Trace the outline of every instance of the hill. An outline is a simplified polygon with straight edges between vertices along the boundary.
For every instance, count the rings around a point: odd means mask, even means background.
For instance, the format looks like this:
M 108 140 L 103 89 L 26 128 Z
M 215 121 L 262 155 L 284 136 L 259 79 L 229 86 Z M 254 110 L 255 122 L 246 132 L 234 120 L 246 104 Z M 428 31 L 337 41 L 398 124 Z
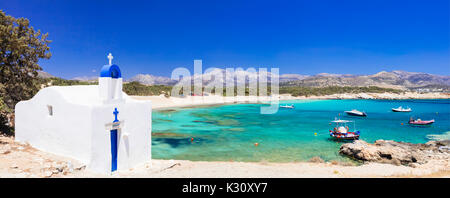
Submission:
M 383 71 L 372 75 L 350 75 L 328 74 L 319 74 L 300 80 L 286 82 L 281 84 L 283 86 L 293 86 L 316 87 L 342 86 L 359 87 L 376 86 L 385 88 L 404 89 L 419 89 L 422 87 L 432 87 L 436 86 L 444 90 L 449 90 L 450 86 L 450 76 L 442 76 L 424 73 L 400 71 L 395 71 L 389 72 Z

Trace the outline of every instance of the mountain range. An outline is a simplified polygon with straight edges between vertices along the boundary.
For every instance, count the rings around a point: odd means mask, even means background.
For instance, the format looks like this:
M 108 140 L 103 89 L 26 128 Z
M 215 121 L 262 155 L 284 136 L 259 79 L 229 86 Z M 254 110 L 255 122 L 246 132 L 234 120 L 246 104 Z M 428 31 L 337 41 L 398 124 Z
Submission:
M 288 74 L 276 75 L 269 72 L 266 73 L 268 82 L 274 77 L 279 77 L 279 82 L 281 86 L 295 86 L 316 87 L 339 86 L 375 86 L 387 88 L 418 90 L 423 89 L 442 91 L 450 91 L 450 76 L 444 76 L 425 73 L 401 71 L 396 70 L 391 72 L 383 71 L 370 75 L 337 74 L 321 73 L 314 75 Z M 178 83 L 185 83 L 189 81 L 194 82 L 195 79 L 202 79 L 205 86 L 210 83 L 217 77 L 221 77 L 218 82 L 224 84 L 228 81 L 234 81 L 238 84 L 248 83 L 249 79 L 258 79 L 258 73 L 249 71 L 234 71 L 230 75 L 226 75 L 226 70 L 216 68 L 203 73 L 181 79 L 180 82 L 167 77 L 151 75 L 152 74 L 138 74 L 124 81 L 131 82 L 135 81 L 147 85 L 174 85 Z M 86 81 L 92 81 L 98 77 L 78 77 L 73 80 Z M 55 76 L 42 71 L 37 72 L 40 77 L 46 78 Z
M 177 81 L 171 79 L 171 78 L 159 76 L 156 76 L 148 74 L 138 74 L 126 81 L 130 82 L 134 82 L 132 81 L 138 82 L 142 84 L 149 85 L 173 85 L 177 83 Z
M 432 88 L 434 85 L 439 86 L 450 87 L 450 76 L 443 76 L 424 73 L 400 71 L 393 71 L 391 72 L 383 71 L 372 75 L 362 75 L 340 74 L 320 74 L 308 77 L 304 79 L 295 81 L 290 81 L 282 84 L 286 86 L 300 86 L 315 87 L 338 86 L 375 86 L 387 88 L 408 89 L 412 89 L 426 86 Z
M 37 71 L 38 75 L 36 75 L 40 78 L 53 78 L 56 77 L 44 71 Z
M 386 72 L 388 71 L 382 71 L 375 74 L 369 75 L 336 74 L 322 73 L 314 75 L 287 74 L 279 75 L 279 81 L 281 86 L 297 86 L 316 87 L 339 86 L 375 86 L 387 88 L 404 89 L 430 88 L 431 89 L 436 88 L 450 90 L 450 76 L 443 76 L 431 74 L 415 72 L 397 71 Z M 235 79 L 237 84 L 248 83 L 248 78 L 257 78 L 257 73 L 245 71 L 236 71 L 227 76 L 225 70 L 221 69 L 215 69 L 200 75 L 196 75 L 180 80 L 185 83 L 189 80 L 194 81 L 194 79 L 203 78 L 204 85 L 213 81 L 215 76 L 222 76 L 219 82 L 223 83 L 229 80 Z M 149 85 L 159 84 L 166 85 L 172 85 L 178 82 L 166 77 L 139 74 L 129 80 L 130 81 L 135 81 Z M 277 76 L 269 72 L 266 73 L 269 83 L 271 78 Z M 244 76 L 247 76 L 244 81 L 237 79 L 243 79 Z

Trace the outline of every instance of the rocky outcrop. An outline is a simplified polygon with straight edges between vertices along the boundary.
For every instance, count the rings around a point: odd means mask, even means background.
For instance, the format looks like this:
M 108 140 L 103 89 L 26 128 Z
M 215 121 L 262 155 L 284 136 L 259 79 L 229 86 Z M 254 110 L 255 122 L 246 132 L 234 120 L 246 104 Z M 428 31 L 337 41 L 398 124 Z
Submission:
M 339 153 L 346 156 L 359 160 L 370 162 L 392 163 L 398 165 L 408 165 L 413 166 L 426 163 L 430 160 L 436 159 L 439 160 L 450 160 L 450 140 L 438 141 L 431 141 L 424 144 L 415 144 L 403 142 L 398 142 L 386 140 L 377 140 L 374 144 L 370 144 L 362 140 L 358 140 L 351 143 L 343 144 L 340 148 Z

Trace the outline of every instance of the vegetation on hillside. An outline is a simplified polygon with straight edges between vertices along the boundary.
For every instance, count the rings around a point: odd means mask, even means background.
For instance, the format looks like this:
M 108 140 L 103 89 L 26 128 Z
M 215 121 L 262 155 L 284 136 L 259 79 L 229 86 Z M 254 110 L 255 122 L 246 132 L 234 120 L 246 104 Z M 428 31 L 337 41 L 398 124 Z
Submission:
M 171 86 L 159 85 L 144 85 L 138 82 L 129 82 L 131 83 L 127 83 L 123 84 L 123 91 L 129 95 L 147 96 L 152 95 L 159 95 L 163 94 L 167 96 L 170 96 L 170 91 L 171 93 L 172 88 Z
M 367 87 L 344 87 L 334 86 L 318 88 L 314 87 L 290 86 L 288 87 L 279 87 L 279 94 L 290 94 L 293 96 L 319 96 L 336 94 L 351 93 L 383 93 L 387 92 L 392 93 L 400 93 L 404 91 L 396 89 L 382 88 L 373 86 Z M 170 96 L 173 87 L 164 85 L 145 85 L 138 82 L 123 83 L 123 91 L 129 95 L 146 96 L 159 95 L 163 94 L 166 96 Z M 98 84 L 98 82 L 88 82 L 73 80 L 67 80 L 59 78 L 49 78 L 47 79 L 39 79 L 40 83 L 46 86 L 59 86 L 82 85 L 91 85 Z M 248 96 L 250 92 L 248 86 L 244 91 L 245 95 Z M 194 88 L 192 85 L 191 89 L 191 93 L 185 94 L 183 95 L 189 95 L 193 92 Z M 271 88 L 269 85 L 267 88 L 268 89 L 267 93 L 270 94 Z M 237 95 L 237 88 L 235 87 L 234 91 L 234 95 Z M 223 95 L 226 95 L 226 90 L 224 87 L 223 91 Z M 215 94 L 215 89 L 211 90 L 212 94 Z M 179 94 L 183 94 L 181 89 Z M 258 96 L 260 91 L 257 91 Z
M 39 78 L 35 79 L 36 82 L 44 86 L 44 87 L 51 86 L 64 86 L 81 85 L 95 85 L 99 83 L 97 81 L 93 82 L 82 81 L 76 80 L 68 80 L 56 77 L 51 77 L 53 78 Z
M 334 86 L 317 88 L 315 87 L 306 87 L 297 86 L 293 87 L 279 87 L 279 94 L 290 94 L 293 96 L 319 96 L 336 94 L 351 93 L 386 93 L 384 92 L 393 93 L 402 93 L 402 90 L 386 88 L 382 88 L 374 86 L 366 87 L 344 87 Z M 132 95 L 146 96 L 147 95 L 158 95 L 163 94 L 169 96 L 172 90 L 172 86 L 157 85 L 144 85 L 137 82 L 132 82 L 130 83 L 124 84 L 124 90 L 127 94 Z M 244 91 L 244 95 L 248 96 L 250 92 L 248 86 Z M 271 89 L 269 85 L 268 89 L 267 94 L 270 94 Z M 234 90 L 234 95 L 237 95 L 237 87 Z M 226 90 L 224 87 L 223 91 L 223 95 L 226 95 Z M 215 89 L 211 90 L 212 94 L 215 94 Z M 191 93 L 193 93 L 194 88 L 191 86 Z M 257 91 L 257 95 L 259 95 L 259 91 Z M 182 88 L 180 91 L 182 95 Z M 184 95 L 191 95 L 189 93 Z M 205 88 L 202 89 L 205 90 Z
M 387 92 L 392 93 L 399 93 L 403 92 L 402 90 L 386 88 L 376 87 L 377 86 L 361 87 L 347 87 L 349 86 L 342 87 L 338 86 L 322 87 L 321 88 L 315 87 L 307 87 L 295 86 L 293 87 L 280 87 L 279 93 L 282 94 L 290 94 L 293 96 L 319 96 L 336 94 L 351 93 L 383 93 Z

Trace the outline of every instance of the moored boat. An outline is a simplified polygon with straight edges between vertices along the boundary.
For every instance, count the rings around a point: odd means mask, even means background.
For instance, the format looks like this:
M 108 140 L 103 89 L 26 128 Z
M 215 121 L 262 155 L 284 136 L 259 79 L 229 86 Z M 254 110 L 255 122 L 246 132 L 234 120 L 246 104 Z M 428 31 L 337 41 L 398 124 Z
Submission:
M 430 120 L 422 120 L 419 118 L 415 120 L 411 117 L 408 123 L 412 125 L 429 125 L 434 123 L 435 121 L 434 119 Z
M 291 109 L 295 108 L 293 104 L 291 105 L 280 105 L 280 108 L 286 108 Z
M 364 112 L 362 112 L 355 109 L 354 109 L 350 111 L 345 111 L 345 113 L 349 114 L 347 115 L 358 116 L 365 117 L 368 115 Z
M 392 108 L 392 111 L 395 112 L 411 112 L 412 110 L 412 109 L 408 107 L 409 108 L 404 108 L 401 106 L 397 108 Z
M 352 131 L 349 130 L 348 123 L 354 123 L 353 121 L 345 120 L 339 120 L 330 121 L 332 122 L 336 124 L 336 125 L 333 130 L 329 130 L 330 136 L 336 139 L 345 140 L 358 140 L 360 136 L 360 132 L 359 131 L 355 131 L 355 129 Z

